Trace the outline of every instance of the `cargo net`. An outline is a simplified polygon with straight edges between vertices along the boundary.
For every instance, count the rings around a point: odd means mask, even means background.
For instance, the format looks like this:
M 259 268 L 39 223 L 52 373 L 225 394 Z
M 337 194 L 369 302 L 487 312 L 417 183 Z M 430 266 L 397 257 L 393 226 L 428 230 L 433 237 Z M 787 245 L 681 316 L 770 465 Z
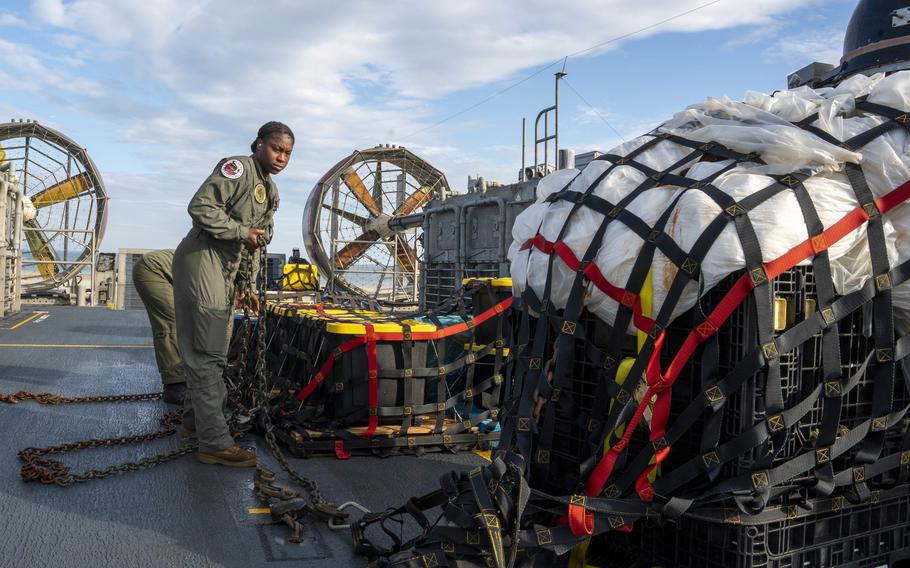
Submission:
M 487 281 L 470 281 L 462 294 L 456 294 L 434 311 L 401 316 L 370 310 L 342 300 L 338 303 L 269 302 L 266 308 L 266 365 L 272 381 L 271 417 L 278 437 L 296 455 L 332 454 L 344 460 L 354 453 L 386 454 L 487 449 L 499 438 L 499 409 L 504 367 L 511 355 L 502 337 L 511 332 L 506 320 L 511 302 L 511 289 L 504 294 Z
M 389 513 L 369 516 L 354 528 L 355 543 L 381 566 L 482 566 L 545 565 L 593 535 L 629 530 L 642 517 L 696 518 L 722 524 L 786 522 L 863 503 L 878 503 L 906 495 L 910 461 L 906 356 L 910 347 L 907 325 L 910 252 L 910 196 L 910 74 L 897 73 L 888 77 L 856 75 L 835 89 L 783 91 L 771 96 L 751 92 L 743 104 L 722 97 L 689 108 L 650 134 L 629 142 L 583 169 L 558 172 L 540 181 L 537 202 L 516 218 L 510 260 L 517 297 L 513 308 L 516 328 L 500 450 L 490 466 L 443 479 L 441 489 Z M 424 531 L 381 548 L 367 538 L 367 530 L 402 516 L 414 517 Z

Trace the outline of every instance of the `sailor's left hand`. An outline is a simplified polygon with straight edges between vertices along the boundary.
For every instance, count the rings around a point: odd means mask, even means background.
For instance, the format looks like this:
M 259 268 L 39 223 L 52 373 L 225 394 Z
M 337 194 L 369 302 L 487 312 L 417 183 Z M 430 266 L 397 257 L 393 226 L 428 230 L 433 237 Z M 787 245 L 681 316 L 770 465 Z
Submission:
M 259 315 L 260 311 L 261 306 L 259 296 L 255 293 L 251 293 L 249 300 L 249 305 L 251 313 Z

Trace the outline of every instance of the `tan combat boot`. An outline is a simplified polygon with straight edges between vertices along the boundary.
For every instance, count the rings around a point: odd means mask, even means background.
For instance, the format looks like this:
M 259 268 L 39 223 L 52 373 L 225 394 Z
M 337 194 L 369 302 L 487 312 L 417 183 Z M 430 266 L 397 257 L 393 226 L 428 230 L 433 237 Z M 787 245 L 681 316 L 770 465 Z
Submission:
M 235 445 L 226 449 L 213 452 L 198 451 L 198 459 L 201 463 L 208 464 L 218 464 L 233 467 L 254 467 L 257 461 L 255 452 L 250 449 Z
M 179 431 L 180 431 L 180 435 L 184 438 L 191 439 L 198 439 L 198 433 L 194 430 L 190 430 L 185 424 L 181 424 Z

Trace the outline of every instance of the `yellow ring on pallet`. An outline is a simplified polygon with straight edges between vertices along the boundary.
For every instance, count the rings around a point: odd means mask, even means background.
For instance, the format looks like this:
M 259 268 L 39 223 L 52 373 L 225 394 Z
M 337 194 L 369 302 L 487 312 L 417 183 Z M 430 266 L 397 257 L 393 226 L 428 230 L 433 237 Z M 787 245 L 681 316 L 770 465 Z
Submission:
M 488 282 L 495 288 L 512 288 L 512 277 L 501 277 L 497 278 L 487 277 L 479 277 L 477 278 L 465 278 L 462 282 L 463 286 L 466 286 L 473 282 Z

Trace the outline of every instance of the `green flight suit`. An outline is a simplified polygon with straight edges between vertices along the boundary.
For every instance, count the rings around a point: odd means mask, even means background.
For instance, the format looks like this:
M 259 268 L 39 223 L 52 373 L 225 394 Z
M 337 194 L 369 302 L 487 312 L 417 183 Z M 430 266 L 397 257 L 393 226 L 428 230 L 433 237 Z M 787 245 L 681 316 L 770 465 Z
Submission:
M 173 249 L 148 252 L 134 265 L 132 276 L 133 282 L 147 312 L 152 330 L 157 365 L 163 385 L 186 382 L 183 363 L 178 350 L 173 288 L 173 279 L 172 268 L 174 253 Z
M 193 197 L 187 209 L 194 225 L 176 249 L 174 260 L 174 290 L 179 350 L 184 362 L 187 381 L 184 421 L 186 427 L 197 432 L 200 451 L 213 452 L 234 446 L 223 412 L 226 390 L 223 378 L 229 341 L 233 324 L 233 307 L 236 288 L 243 283 L 251 265 L 255 274 L 258 267 L 258 251 L 250 253 L 243 244 L 250 228 L 266 229 L 266 236 L 271 234 L 272 219 L 279 202 L 277 188 L 255 158 L 243 156 L 223 159 Z

